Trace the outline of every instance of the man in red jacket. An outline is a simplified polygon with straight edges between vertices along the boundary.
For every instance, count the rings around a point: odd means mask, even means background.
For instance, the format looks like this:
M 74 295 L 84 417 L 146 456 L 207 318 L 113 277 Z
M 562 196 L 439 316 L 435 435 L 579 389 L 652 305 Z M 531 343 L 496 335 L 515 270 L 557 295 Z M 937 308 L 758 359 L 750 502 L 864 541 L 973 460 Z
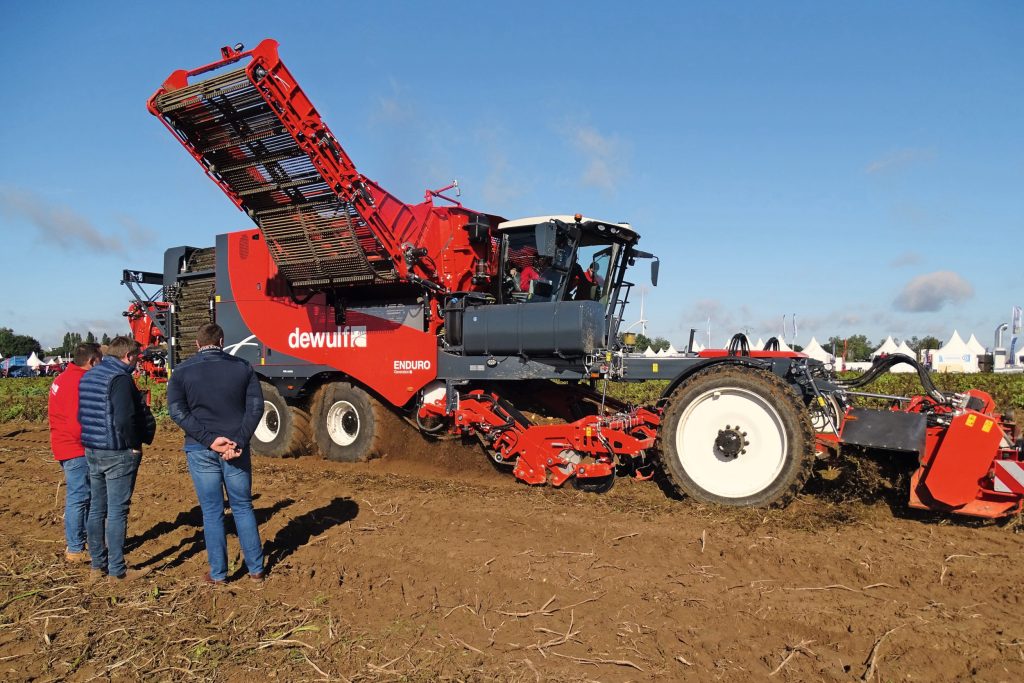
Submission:
M 90 499 L 89 472 L 81 439 L 81 428 L 78 417 L 79 385 L 83 374 L 103 358 L 99 345 L 94 343 L 80 343 L 75 349 L 72 363 L 52 382 L 48 403 L 51 448 L 64 473 L 66 494 L 64 519 L 66 542 L 65 557 L 67 561 L 77 563 L 89 561 L 90 557 L 85 548 L 86 534 L 86 522 Z

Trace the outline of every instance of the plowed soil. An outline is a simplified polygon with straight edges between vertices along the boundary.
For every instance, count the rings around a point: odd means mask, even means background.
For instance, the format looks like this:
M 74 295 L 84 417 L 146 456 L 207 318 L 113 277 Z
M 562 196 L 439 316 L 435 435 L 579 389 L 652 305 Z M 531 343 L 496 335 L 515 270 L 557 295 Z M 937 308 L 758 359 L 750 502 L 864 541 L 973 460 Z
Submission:
M 677 681 L 1024 680 L 1024 601 L 1021 597 L 1021 538 L 1012 523 L 998 526 L 909 513 L 897 504 L 831 501 L 806 494 L 782 511 L 725 510 L 669 499 L 654 483 L 622 480 L 606 495 L 523 486 L 490 466 L 479 450 L 454 443 L 429 444 L 413 433 L 394 435 L 391 454 L 367 464 L 347 465 L 309 458 L 254 461 L 255 504 L 268 557 L 269 579 L 259 590 L 246 579 L 232 537 L 233 576 L 227 587 L 209 588 L 199 580 L 206 568 L 199 511 L 175 432 L 162 433 L 145 455 L 129 520 L 129 564 L 153 570 L 146 578 L 129 585 L 89 584 L 87 565 L 69 566 L 63 559 L 61 472 L 48 451 L 46 428 L 36 425 L 3 425 L 0 440 L 0 680 L 85 680 Z

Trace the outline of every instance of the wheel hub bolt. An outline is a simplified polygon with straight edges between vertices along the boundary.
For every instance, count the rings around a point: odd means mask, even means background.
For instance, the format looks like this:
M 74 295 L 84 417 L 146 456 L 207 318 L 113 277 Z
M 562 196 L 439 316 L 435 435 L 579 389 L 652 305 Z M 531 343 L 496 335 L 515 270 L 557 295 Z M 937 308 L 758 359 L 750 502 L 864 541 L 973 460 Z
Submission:
M 739 455 L 746 452 L 746 448 L 749 444 L 745 438 L 747 434 L 745 431 L 740 431 L 739 427 L 733 427 L 727 424 L 724 428 L 719 430 L 715 442 L 715 447 L 725 458 L 734 459 Z

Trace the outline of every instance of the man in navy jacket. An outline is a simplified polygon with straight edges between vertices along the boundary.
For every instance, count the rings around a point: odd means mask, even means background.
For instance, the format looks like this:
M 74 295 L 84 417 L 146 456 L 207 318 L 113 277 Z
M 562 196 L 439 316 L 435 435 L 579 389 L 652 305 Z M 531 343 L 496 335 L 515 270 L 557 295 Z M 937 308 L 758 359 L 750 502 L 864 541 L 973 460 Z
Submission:
M 223 328 L 210 322 L 200 327 L 197 334 L 198 353 L 175 368 L 168 383 L 167 398 L 169 415 L 186 433 L 184 448 L 189 469 L 203 514 L 204 532 L 209 568 L 203 580 L 210 584 L 223 584 L 227 577 L 227 553 L 224 523 L 224 496 L 226 492 L 250 579 L 258 583 L 263 580 L 263 550 L 252 506 L 250 440 L 262 417 L 264 402 L 258 379 L 247 361 L 223 352 Z
M 142 445 L 151 443 L 155 434 L 155 420 L 131 377 L 139 354 L 139 343 L 127 336 L 117 336 L 109 343 L 106 354 L 100 362 L 82 376 L 79 386 L 78 414 L 90 483 L 90 507 L 87 524 L 87 535 L 93 579 L 107 574 L 111 580 L 133 579 L 145 572 L 128 571 L 123 554 L 129 508 L 142 456 Z

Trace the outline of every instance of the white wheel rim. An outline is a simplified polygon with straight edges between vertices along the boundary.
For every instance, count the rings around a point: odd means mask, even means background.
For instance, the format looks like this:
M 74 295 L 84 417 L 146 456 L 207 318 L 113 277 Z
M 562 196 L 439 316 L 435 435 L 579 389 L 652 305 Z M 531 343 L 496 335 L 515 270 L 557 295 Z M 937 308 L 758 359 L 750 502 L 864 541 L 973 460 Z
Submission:
M 783 422 L 777 410 L 763 396 L 736 386 L 706 391 L 688 405 L 676 427 L 675 443 L 680 464 L 693 482 L 708 493 L 725 498 L 742 498 L 762 492 L 777 479 L 785 463 L 788 443 Z M 716 445 L 720 430 L 728 428 L 743 434 L 743 450 L 731 458 Z
M 260 442 L 267 443 L 271 442 L 278 436 L 281 426 L 281 417 L 277 407 L 269 401 L 264 401 L 264 410 L 263 415 L 255 431 L 255 436 Z
M 360 428 L 359 414 L 354 405 L 347 401 L 337 401 L 329 408 L 326 418 L 327 431 L 333 442 L 340 446 L 348 446 L 354 443 L 358 437 Z

